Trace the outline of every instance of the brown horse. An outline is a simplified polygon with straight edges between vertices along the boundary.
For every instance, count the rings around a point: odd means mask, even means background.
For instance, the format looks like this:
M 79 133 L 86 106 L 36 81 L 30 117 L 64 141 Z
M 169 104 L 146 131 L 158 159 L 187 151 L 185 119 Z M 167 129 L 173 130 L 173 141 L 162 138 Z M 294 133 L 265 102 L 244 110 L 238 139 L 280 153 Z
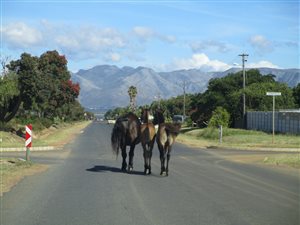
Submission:
M 141 130 L 141 124 L 138 118 L 134 113 L 130 112 L 130 113 L 120 117 L 117 119 L 112 131 L 111 138 L 111 143 L 113 152 L 118 156 L 119 150 L 120 148 L 122 152 L 122 158 L 123 158 L 121 170 L 126 172 L 127 166 L 126 159 L 127 155 L 126 150 L 126 146 L 130 146 L 128 172 L 131 172 L 133 169 L 133 164 L 134 150 L 136 145 L 140 142 Z
M 156 132 L 155 134 L 155 128 L 152 122 L 149 122 L 149 118 L 150 114 L 149 109 L 142 108 L 144 109 L 142 109 L 141 122 L 142 120 L 141 129 L 141 143 L 143 148 L 144 164 L 144 174 L 149 175 L 147 174 L 151 174 L 151 164 L 152 152 L 154 145 Z
M 163 112 L 157 111 L 156 112 L 154 116 L 154 124 L 159 124 L 158 130 L 156 136 L 156 140 L 160 154 L 161 167 L 161 171 L 160 175 L 166 174 L 167 177 L 168 175 L 170 155 L 170 154 L 172 150 L 172 145 L 174 144 L 175 140 L 179 133 L 181 127 L 181 123 L 165 123 L 164 117 L 162 113 Z M 167 162 L 166 160 L 167 157 Z

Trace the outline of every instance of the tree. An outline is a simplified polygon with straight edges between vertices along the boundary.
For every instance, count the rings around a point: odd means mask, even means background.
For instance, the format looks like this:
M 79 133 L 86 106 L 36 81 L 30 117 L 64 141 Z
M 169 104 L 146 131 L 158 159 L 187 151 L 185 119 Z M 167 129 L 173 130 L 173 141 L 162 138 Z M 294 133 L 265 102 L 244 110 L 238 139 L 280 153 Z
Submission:
M 276 97 L 276 108 L 279 109 L 290 109 L 295 107 L 293 92 L 291 88 L 289 88 L 287 84 L 283 83 L 276 82 L 270 83 L 266 82 L 264 83 L 256 83 L 252 84 L 247 87 L 245 93 L 246 91 L 247 101 L 248 101 L 247 106 L 248 111 L 270 111 L 272 108 L 272 100 L 273 99 L 268 96 L 266 96 L 266 92 L 281 92 L 281 96 Z
M 43 94 L 48 95 L 47 105 L 44 105 L 45 109 L 44 113 L 48 117 L 63 116 L 62 114 L 65 110 L 59 109 L 62 107 L 67 108 L 63 105 L 74 101 L 77 96 L 72 91 L 72 83 L 69 82 L 71 76 L 67 68 L 67 61 L 65 57 L 61 55 L 56 51 L 48 51 L 40 56 L 39 61 L 39 69 L 42 75 L 41 80 L 45 86 L 42 90 L 48 90 Z M 78 92 L 79 95 L 79 89 Z
M 224 127 L 228 127 L 229 125 L 230 115 L 227 111 L 227 110 L 221 107 L 218 107 L 213 111 L 212 116 L 209 122 L 209 127 L 217 127 L 221 125 Z
M 299 108 L 300 108 L 300 84 L 299 82 L 297 86 L 293 88 L 293 95 L 295 102 L 295 106 Z
M 21 103 L 20 93 L 18 85 L 18 81 L 17 76 L 15 73 L 10 72 L 6 74 L 6 76 L 2 78 L 4 79 L 0 79 L 0 122 L 7 122 L 11 120 L 16 114 Z
M 234 74 L 230 74 L 224 77 L 210 80 L 207 90 L 197 98 L 193 98 L 191 103 L 194 107 L 195 111 L 192 115 L 192 119 L 202 125 L 208 121 L 211 116 L 213 111 L 220 105 L 230 113 L 232 125 L 236 122 L 242 120 L 243 106 L 242 96 L 244 92 L 242 88 L 243 81 L 242 72 L 239 72 Z M 260 74 L 259 70 L 254 69 L 247 71 L 247 81 L 245 90 L 246 100 L 246 110 L 268 110 L 270 104 L 266 95 L 266 91 L 282 91 L 282 96 L 278 100 L 278 107 L 283 108 L 283 107 L 288 108 L 294 107 L 291 91 L 286 85 L 275 81 L 273 75 L 266 75 L 264 76 Z
M 130 86 L 128 90 L 128 92 L 130 100 L 130 109 L 133 111 L 135 111 L 136 107 L 136 103 L 137 89 L 135 86 Z
M 7 69 L 6 67 L 9 62 L 10 58 L 9 56 L 5 56 L 1 55 L 0 58 L 1 68 L 2 66 L 1 76 L 2 76 L 4 77 L 7 73 Z
M 37 102 L 37 99 L 38 93 L 41 88 L 40 86 L 39 88 L 40 74 L 38 68 L 38 59 L 37 57 L 33 57 L 29 54 L 25 53 L 23 53 L 20 58 L 20 59 L 15 61 L 11 61 L 9 65 L 7 66 L 9 70 L 16 73 L 18 77 L 18 80 L 21 98 L 22 102 L 24 103 L 23 106 L 25 110 L 31 110 L 33 105 Z
M 76 98 L 78 97 L 80 90 L 79 84 L 75 84 L 70 80 L 71 76 L 67 68 L 67 61 L 65 57 L 61 55 L 56 51 L 47 51 L 39 57 L 34 57 L 27 53 L 22 54 L 19 60 L 11 61 L 7 67 L 9 71 L 17 74 L 19 94 L 19 103 L 14 105 L 16 110 L 22 101 L 23 103 L 23 108 L 27 111 L 30 116 L 33 111 L 33 114 L 42 117 L 52 118 L 57 117 L 65 118 L 70 117 L 74 108 L 77 107 Z

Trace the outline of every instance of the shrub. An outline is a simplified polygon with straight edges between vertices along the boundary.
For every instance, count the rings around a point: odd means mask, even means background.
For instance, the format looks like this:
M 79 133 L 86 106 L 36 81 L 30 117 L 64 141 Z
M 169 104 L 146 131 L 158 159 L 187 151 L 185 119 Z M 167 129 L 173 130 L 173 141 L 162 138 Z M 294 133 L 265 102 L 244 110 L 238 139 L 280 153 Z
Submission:
M 230 116 L 226 109 L 225 109 L 222 107 L 217 107 L 213 112 L 212 116 L 209 122 L 209 127 L 219 127 L 221 124 L 224 127 L 228 127 L 229 125 Z

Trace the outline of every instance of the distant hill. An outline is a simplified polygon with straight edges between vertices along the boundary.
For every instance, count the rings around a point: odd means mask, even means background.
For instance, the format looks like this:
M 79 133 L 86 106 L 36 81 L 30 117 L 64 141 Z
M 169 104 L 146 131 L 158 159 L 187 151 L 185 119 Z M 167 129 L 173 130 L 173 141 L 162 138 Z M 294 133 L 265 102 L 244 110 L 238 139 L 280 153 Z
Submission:
M 259 68 L 260 73 L 263 75 L 265 75 L 272 74 L 276 76 L 275 79 L 276 81 L 286 83 L 289 85 L 287 86 L 293 87 L 300 83 L 300 70 L 298 69 L 283 69 L 265 68 Z M 214 77 L 221 77 L 225 76 L 230 73 L 234 73 L 238 72 L 242 70 L 241 68 L 232 68 L 223 72 L 218 72 L 214 73 Z M 248 70 L 250 69 L 245 69 Z
M 150 68 L 142 67 L 133 68 L 131 67 L 124 67 L 120 68 L 112 65 L 100 65 L 87 70 L 80 70 L 76 73 L 72 74 L 72 80 L 79 83 L 81 88 L 79 100 L 84 107 L 89 108 L 98 108 L 107 109 L 117 107 L 123 107 L 129 105 L 128 88 L 132 85 L 136 86 L 138 91 L 137 100 L 137 105 L 149 104 L 160 96 L 160 98 L 165 99 L 183 94 L 183 86 L 185 81 L 187 93 L 193 93 L 202 92 L 206 90 L 208 83 L 211 78 L 223 77 L 230 73 L 235 73 L 241 70 L 240 68 L 232 68 L 223 72 L 205 72 L 196 69 L 167 72 L 157 72 Z M 300 82 L 299 76 L 300 69 L 283 69 L 259 68 L 260 72 L 265 75 L 268 74 L 272 74 L 276 76 L 276 80 L 278 81 L 287 83 L 291 88 Z

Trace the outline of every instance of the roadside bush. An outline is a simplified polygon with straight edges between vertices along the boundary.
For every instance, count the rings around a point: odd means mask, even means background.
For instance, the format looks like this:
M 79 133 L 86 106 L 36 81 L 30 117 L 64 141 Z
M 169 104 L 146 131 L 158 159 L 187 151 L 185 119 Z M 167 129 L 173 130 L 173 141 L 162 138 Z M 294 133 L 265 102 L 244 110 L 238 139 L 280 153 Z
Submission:
M 192 127 L 193 126 L 193 122 L 191 118 L 192 117 L 187 117 L 185 121 L 186 126 L 188 127 Z
M 18 124 L 18 127 L 25 127 L 25 125 L 32 124 L 32 126 L 35 131 L 39 131 L 45 129 L 45 128 L 49 128 L 53 123 L 53 121 L 51 119 L 47 118 L 32 117 L 28 117 L 26 118 L 16 118 L 15 123 Z
M 229 125 L 230 115 L 227 111 L 227 110 L 222 107 L 217 107 L 213 112 L 213 113 L 208 125 L 210 127 L 219 127 L 221 124 L 224 127 L 228 127 Z
M 51 119 L 47 118 L 41 118 L 40 120 L 42 125 L 46 127 L 47 128 L 52 127 L 50 126 L 54 123 L 53 122 Z
M 218 139 L 219 137 L 219 130 L 217 128 L 213 127 L 208 127 L 204 129 L 203 130 L 202 132 L 197 135 L 200 137 L 210 139 Z

